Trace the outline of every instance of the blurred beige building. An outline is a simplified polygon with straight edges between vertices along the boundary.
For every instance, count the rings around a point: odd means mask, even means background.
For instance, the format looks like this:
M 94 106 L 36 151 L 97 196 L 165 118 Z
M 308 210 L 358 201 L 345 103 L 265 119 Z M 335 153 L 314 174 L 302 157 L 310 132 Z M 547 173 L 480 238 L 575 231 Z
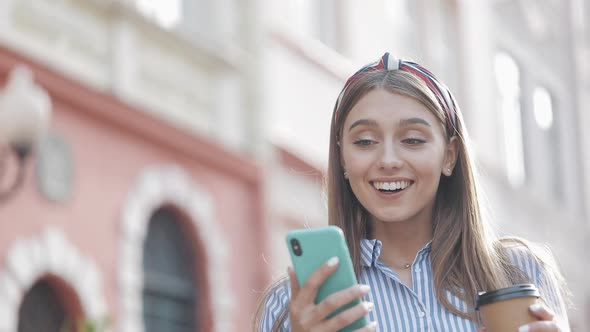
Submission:
M 267 243 L 252 269 L 269 269 L 268 280 L 283 274 L 289 262 L 284 242 L 285 232 L 292 228 L 323 225 L 327 222 L 320 172 L 326 168 L 329 125 L 333 105 L 342 84 L 356 69 L 387 51 L 422 63 L 448 84 L 459 100 L 474 143 L 492 215 L 503 232 L 551 244 L 573 292 L 576 309 L 570 312 L 574 330 L 583 331 L 590 323 L 590 288 L 585 281 L 590 265 L 586 253 L 590 248 L 590 135 L 587 130 L 590 121 L 590 4 L 584 0 L 543 1 L 375 0 L 364 1 L 342 0 L 173 0 L 163 1 L 119 0 L 0 0 L 0 45 L 23 54 L 87 86 L 114 97 L 174 127 L 194 133 L 234 154 L 256 160 L 262 181 Z M 239 291 L 251 297 L 245 309 L 250 316 L 263 287 L 259 284 Z M 125 312 L 121 310 L 115 330 L 125 331 Z
M 559 1 L 462 1 L 442 0 L 398 1 L 265 1 L 263 56 L 266 69 L 263 84 L 267 126 L 271 137 L 324 170 L 326 165 L 329 121 L 335 99 L 345 79 L 360 66 L 377 58 L 385 51 L 422 63 L 445 81 L 458 98 L 473 141 L 487 198 L 489 214 L 503 234 L 513 234 L 550 245 L 556 255 L 574 295 L 575 308 L 570 312 L 573 330 L 584 331 L 590 323 L 590 289 L 586 281 L 590 266 L 586 252 L 590 249 L 590 138 L 588 134 L 590 94 L 590 3 L 581 0 Z M 282 177 L 274 177 L 274 189 L 288 187 L 286 191 L 275 191 L 272 197 L 281 204 L 269 204 L 276 217 L 269 222 L 274 229 L 272 270 L 275 276 L 281 275 L 289 261 L 283 241 L 285 231 L 297 224 L 276 222 L 285 214 L 288 220 L 299 220 L 299 226 L 325 224 L 325 206 L 318 207 L 316 201 L 322 197 L 320 183 L 314 187 L 293 185 L 297 179 L 304 180 L 305 174 L 282 171 Z

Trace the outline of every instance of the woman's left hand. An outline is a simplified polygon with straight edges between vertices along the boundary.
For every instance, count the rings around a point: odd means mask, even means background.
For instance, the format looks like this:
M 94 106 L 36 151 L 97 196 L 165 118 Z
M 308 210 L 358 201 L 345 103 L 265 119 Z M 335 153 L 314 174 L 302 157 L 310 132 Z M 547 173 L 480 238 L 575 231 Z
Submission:
M 533 316 L 540 320 L 519 327 L 518 332 L 559 332 L 561 331 L 555 321 L 553 321 L 554 315 L 549 309 L 542 305 L 538 304 L 534 304 L 529 307 L 529 310 Z M 484 327 L 478 329 L 478 332 L 485 332 L 488 330 Z

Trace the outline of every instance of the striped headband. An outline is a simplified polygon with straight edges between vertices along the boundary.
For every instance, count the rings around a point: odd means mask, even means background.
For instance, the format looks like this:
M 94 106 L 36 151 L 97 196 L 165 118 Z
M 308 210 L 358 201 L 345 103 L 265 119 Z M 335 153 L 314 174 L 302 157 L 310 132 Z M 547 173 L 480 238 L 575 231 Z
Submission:
M 401 70 L 410 73 L 424 81 L 428 87 L 435 95 L 439 104 L 446 115 L 446 126 L 450 136 L 456 135 L 457 131 L 457 118 L 460 112 L 458 105 L 450 91 L 444 84 L 437 80 L 433 74 L 425 68 L 416 63 L 395 58 L 390 53 L 386 52 L 379 61 L 368 65 L 362 68 L 350 77 L 345 84 L 337 100 L 335 111 L 339 112 L 339 107 L 343 96 L 350 85 L 368 73 L 382 69 L 391 70 Z M 337 119 L 338 113 L 334 114 Z

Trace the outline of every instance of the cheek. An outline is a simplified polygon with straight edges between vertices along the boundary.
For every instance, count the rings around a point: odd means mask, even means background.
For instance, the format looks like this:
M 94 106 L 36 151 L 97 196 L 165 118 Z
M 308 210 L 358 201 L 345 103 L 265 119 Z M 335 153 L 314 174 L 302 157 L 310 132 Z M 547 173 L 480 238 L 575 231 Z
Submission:
M 343 153 L 343 163 L 345 167 L 347 174 L 352 175 L 362 173 L 367 171 L 370 166 L 373 158 L 366 154 L 350 153 Z
M 422 153 L 412 157 L 412 163 L 418 172 L 424 175 L 439 176 L 442 170 L 443 164 L 443 158 L 442 154 L 437 151 L 430 153 Z

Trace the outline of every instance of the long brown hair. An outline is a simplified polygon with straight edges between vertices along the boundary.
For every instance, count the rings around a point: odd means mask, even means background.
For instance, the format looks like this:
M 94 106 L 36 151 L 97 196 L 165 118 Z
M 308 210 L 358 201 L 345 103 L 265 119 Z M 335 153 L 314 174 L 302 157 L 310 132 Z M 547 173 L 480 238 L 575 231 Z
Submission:
M 452 305 L 447 295 L 447 290 L 462 300 L 472 309 L 477 292 L 483 290 L 491 290 L 529 281 L 524 273 L 510 263 L 506 254 L 506 247 L 516 245 L 529 247 L 525 241 L 517 238 L 497 239 L 481 212 L 474 170 L 467 143 L 467 134 L 460 114 L 452 135 L 447 130 L 447 140 L 452 136 L 457 136 L 458 149 L 457 160 L 451 176 L 442 176 L 436 196 L 433 214 L 433 234 L 431 256 L 435 292 L 438 300 L 447 310 L 459 316 L 473 320 L 477 319 L 474 311 L 464 312 Z M 329 224 L 338 226 L 343 229 L 357 276 L 360 275 L 361 264 L 359 243 L 363 239 L 371 236 L 370 215 L 357 199 L 344 175 L 344 170 L 341 163 L 341 150 L 339 144 L 343 126 L 347 115 L 360 99 L 370 91 L 380 89 L 412 98 L 423 104 L 445 125 L 447 113 L 443 111 L 434 94 L 422 80 L 414 75 L 405 71 L 380 69 L 367 73 L 349 85 L 336 105 L 332 116 L 329 149 L 329 157 L 326 181 Z M 279 317 L 274 326 L 277 330 L 286 318 L 286 314 Z M 557 269 L 551 269 L 559 280 L 563 280 Z
M 436 196 L 433 214 L 432 265 L 434 282 L 437 298 L 446 309 L 461 317 L 474 318 L 470 314 L 462 312 L 451 304 L 445 292 L 449 291 L 472 307 L 477 290 L 497 289 L 522 280 L 522 274 L 515 270 L 508 262 L 481 215 L 475 177 L 466 141 L 466 134 L 461 117 L 458 117 L 455 134 L 458 141 L 457 161 L 451 176 L 442 176 Z M 329 223 L 343 228 L 352 258 L 358 275 L 360 268 L 360 249 L 357 243 L 371 235 L 369 214 L 359 202 L 345 178 L 340 155 L 341 151 L 338 142 L 346 116 L 358 101 L 371 90 L 380 89 L 412 98 L 423 104 L 444 124 L 446 114 L 441 108 L 435 96 L 424 82 L 412 74 L 402 71 L 378 70 L 367 74 L 349 86 L 334 114 L 332 121 L 327 179 Z M 447 131 L 447 139 L 452 136 Z

